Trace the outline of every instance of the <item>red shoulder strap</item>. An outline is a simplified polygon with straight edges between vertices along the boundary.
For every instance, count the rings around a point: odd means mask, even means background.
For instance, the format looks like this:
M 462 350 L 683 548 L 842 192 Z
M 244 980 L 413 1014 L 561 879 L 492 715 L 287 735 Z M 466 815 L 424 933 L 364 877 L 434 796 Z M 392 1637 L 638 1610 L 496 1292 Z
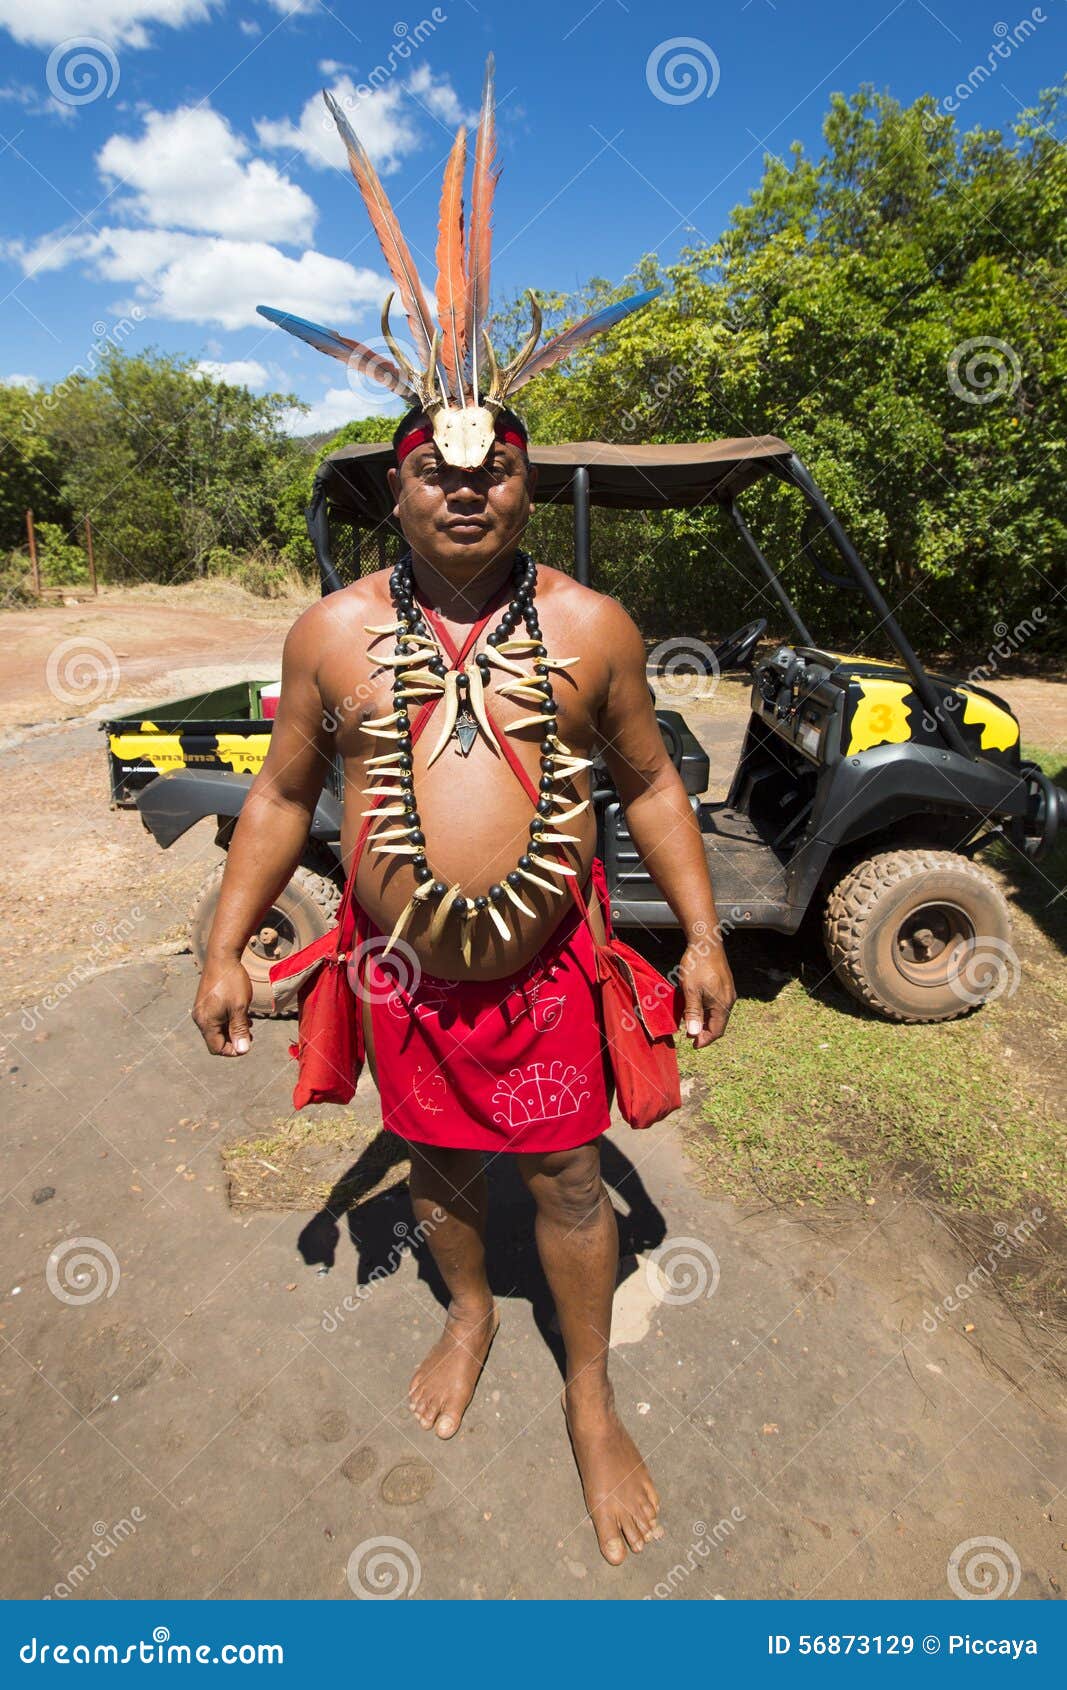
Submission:
M 431 624 L 454 667 L 460 667 L 506 593 L 506 583 L 492 598 L 480 618 L 471 626 L 461 648 L 457 648 L 448 631 L 432 609 L 417 595 L 423 614 Z M 495 737 L 516 777 L 536 806 L 541 795 L 523 765 L 514 746 L 497 723 L 485 702 L 486 714 Z M 374 818 L 369 814 L 364 820 L 355 844 L 338 914 L 338 939 L 353 896 L 357 868 Z M 426 726 L 441 697 L 440 695 L 423 703 L 411 726 L 411 739 L 414 744 Z M 575 876 L 567 876 L 567 883 L 583 918 L 588 919 L 588 908 Z M 376 796 L 371 807 L 376 809 L 383 800 Z M 557 860 L 564 860 L 561 853 Z
M 519 758 L 515 747 L 498 725 L 488 707 L 488 703 L 483 700 L 485 704 L 486 714 L 498 742 L 519 782 L 536 806 L 541 795 Z M 577 883 L 576 877 L 567 876 L 567 883 L 584 918 L 588 915 L 587 907 L 582 893 Z M 557 852 L 557 860 L 564 861 L 562 853 Z
M 484 626 L 485 618 L 471 630 L 462 648 L 458 651 L 448 631 L 433 610 L 417 595 L 424 615 L 431 624 L 455 667 L 461 665 Z M 499 727 L 488 707 L 488 702 L 483 700 L 487 716 L 496 738 L 518 780 L 536 806 L 541 794 L 523 766 L 513 745 Z M 568 876 L 567 881 L 583 918 L 588 916 L 586 903 L 574 877 Z
M 478 620 L 471 626 L 461 650 L 457 650 L 450 636 L 427 606 L 419 604 L 432 623 L 454 665 L 461 663 L 506 595 L 507 587 L 506 582 L 492 597 Z M 353 895 L 356 871 L 374 819 L 372 814 L 364 818 L 354 847 L 338 914 L 338 927 L 342 924 Z M 440 694 L 422 704 L 411 726 L 411 739 L 414 744 L 426 726 L 442 695 Z M 374 798 L 371 807 L 375 810 L 383 801 L 380 796 Z

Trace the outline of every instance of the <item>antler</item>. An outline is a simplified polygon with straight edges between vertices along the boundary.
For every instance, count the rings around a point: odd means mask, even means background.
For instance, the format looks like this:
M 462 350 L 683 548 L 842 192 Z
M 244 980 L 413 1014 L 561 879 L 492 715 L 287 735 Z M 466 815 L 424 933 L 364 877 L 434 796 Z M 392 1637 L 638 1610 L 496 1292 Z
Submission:
M 517 354 L 501 373 L 487 334 L 483 330 L 483 337 L 490 378 L 489 388 L 484 402 L 487 409 L 498 410 L 503 407 L 509 390 L 533 355 L 541 334 L 542 314 L 534 290 L 527 290 L 531 303 L 532 326 L 531 333 Z
M 389 312 L 394 295 L 391 291 L 383 305 L 381 321 L 382 335 L 399 368 L 402 379 L 411 387 L 420 406 L 430 415 L 445 402 L 436 393 L 434 387 L 434 373 L 437 363 L 440 338 L 440 330 L 435 327 L 425 368 L 421 373 L 415 370 L 397 345 L 389 327 Z

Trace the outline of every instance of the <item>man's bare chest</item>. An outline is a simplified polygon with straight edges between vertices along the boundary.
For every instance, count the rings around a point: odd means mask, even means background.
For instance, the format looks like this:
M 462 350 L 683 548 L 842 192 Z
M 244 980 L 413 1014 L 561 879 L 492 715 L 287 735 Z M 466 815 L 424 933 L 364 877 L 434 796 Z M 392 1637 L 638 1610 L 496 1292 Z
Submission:
M 469 626 L 439 620 L 437 624 L 451 640 L 451 650 L 441 641 L 437 653 L 450 676 L 446 690 L 426 696 L 437 700 L 425 732 L 435 741 L 447 717 L 454 721 L 453 748 L 460 754 L 453 766 L 459 774 L 459 763 L 480 731 L 478 717 L 490 717 L 501 729 L 536 743 L 544 729 L 532 720 L 526 728 L 518 725 L 539 714 L 539 708 L 524 684 L 536 679 L 536 654 L 510 653 L 507 666 L 476 661 L 493 650 L 488 640 L 492 622 L 470 644 L 458 666 L 453 659 L 467 646 Z M 391 635 L 373 636 L 362 623 L 344 640 L 334 642 L 319 668 L 319 687 L 328 728 L 333 732 L 336 749 L 345 758 L 365 757 L 386 749 L 364 727 L 390 714 L 396 706 L 395 641 Z M 585 751 L 594 740 L 607 685 L 605 655 L 588 631 L 553 625 L 560 619 L 544 620 L 543 643 L 550 656 L 569 658 L 566 667 L 548 671 L 559 732 L 573 749 Z M 371 627 L 385 627 L 396 618 L 389 608 L 377 608 L 365 618 Z M 406 702 L 415 717 L 425 698 L 413 697 Z

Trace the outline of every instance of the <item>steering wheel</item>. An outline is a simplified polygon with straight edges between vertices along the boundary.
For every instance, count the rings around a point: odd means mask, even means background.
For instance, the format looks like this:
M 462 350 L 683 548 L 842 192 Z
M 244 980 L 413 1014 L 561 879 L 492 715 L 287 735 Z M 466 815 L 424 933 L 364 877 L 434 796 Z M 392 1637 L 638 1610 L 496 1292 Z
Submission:
M 721 642 L 713 654 L 721 672 L 732 669 L 743 669 L 750 666 L 755 647 L 767 628 L 767 618 L 758 618 L 745 625 Z

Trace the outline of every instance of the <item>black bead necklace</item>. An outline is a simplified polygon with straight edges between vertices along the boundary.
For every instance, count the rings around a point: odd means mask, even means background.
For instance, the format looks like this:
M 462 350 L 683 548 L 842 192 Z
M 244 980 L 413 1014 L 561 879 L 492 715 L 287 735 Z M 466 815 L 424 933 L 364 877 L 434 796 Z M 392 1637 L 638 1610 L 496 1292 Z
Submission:
M 574 868 L 541 854 L 555 844 L 580 843 L 578 837 L 554 831 L 589 805 L 559 790 L 590 760 L 576 757 L 558 736 L 551 670 L 577 662 L 577 658 L 551 659 L 543 642 L 535 604 L 537 565 L 523 550 L 515 553 L 509 602 L 470 671 L 450 667 L 417 601 L 410 549 L 402 554 L 388 579 L 396 623 L 366 630 L 376 636 L 395 633 L 394 656 L 376 660 L 394 667 L 393 712 L 362 724 L 366 733 L 395 742 L 395 750 L 367 761 L 374 783 L 363 792 L 392 801 L 363 813 L 396 824 L 375 834 L 374 851 L 410 857 L 416 886 L 381 955 L 391 948 L 421 901 L 436 904 L 429 931 L 430 942 L 438 939 L 450 914 L 461 919 L 461 950 L 469 963 L 475 919 L 487 914 L 505 939 L 513 937 L 503 916 L 509 905 L 530 916 L 537 915 L 519 896 L 525 882 L 562 897 L 562 888 L 536 871 L 573 877 Z M 465 756 L 480 730 L 493 742 L 483 696 L 497 668 L 509 677 L 499 690 L 517 692 L 537 713 L 510 724 L 505 732 L 537 723 L 542 726 L 540 795 L 530 825 L 530 845 L 503 881 L 472 897 L 436 878 L 430 866 L 415 797 L 409 702 L 444 692 L 447 705 L 445 725 L 430 763 L 455 736 L 458 750 Z M 533 660 L 533 674 L 527 674 L 513 658 L 517 652 Z M 525 625 L 526 638 L 514 637 L 521 621 Z

